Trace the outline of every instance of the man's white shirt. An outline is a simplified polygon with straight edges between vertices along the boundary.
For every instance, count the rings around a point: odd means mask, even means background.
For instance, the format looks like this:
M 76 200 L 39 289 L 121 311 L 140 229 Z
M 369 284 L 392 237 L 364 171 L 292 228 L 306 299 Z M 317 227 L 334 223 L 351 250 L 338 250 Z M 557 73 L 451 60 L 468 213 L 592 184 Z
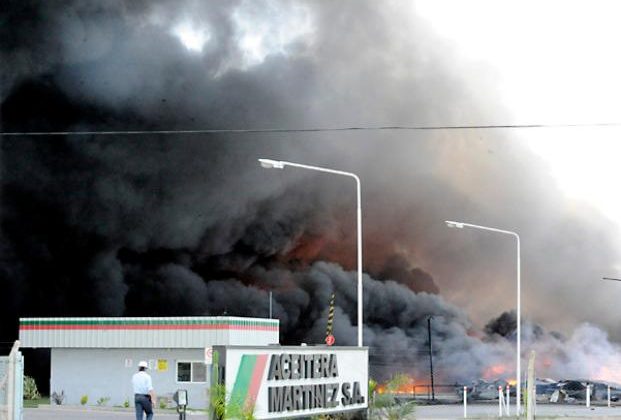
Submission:
M 133 388 L 135 394 L 147 394 L 153 389 L 151 377 L 145 371 L 141 371 L 134 374 L 132 378 L 132 382 Z

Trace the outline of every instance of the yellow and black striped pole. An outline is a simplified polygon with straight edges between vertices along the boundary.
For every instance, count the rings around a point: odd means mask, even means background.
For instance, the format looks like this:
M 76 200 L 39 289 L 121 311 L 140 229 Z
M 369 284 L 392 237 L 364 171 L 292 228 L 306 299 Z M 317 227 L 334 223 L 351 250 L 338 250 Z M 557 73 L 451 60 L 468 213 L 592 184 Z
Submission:
M 335 294 L 333 293 L 330 300 L 328 317 L 326 333 L 326 344 L 331 345 L 334 343 L 333 328 L 334 313 L 335 309 L 334 305 L 335 299 Z

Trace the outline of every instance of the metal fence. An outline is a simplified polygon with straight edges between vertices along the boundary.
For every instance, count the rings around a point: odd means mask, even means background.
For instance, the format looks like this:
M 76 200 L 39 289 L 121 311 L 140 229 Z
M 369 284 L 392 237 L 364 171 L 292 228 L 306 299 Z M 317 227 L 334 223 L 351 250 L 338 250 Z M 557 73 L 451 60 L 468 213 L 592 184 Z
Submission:
M 428 384 L 420 384 L 416 385 L 412 385 L 408 390 L 402 388 L 395 396 L 397 399 L 402 400 L 430 401 L 447 403 L 460 401 L 462 399 L 462 395 L 460 392 L 463 387 L 458 384 L 435 384 L 433 388 Z
M 9 356 L 0 356 L 0 420 L 22 420 L 23 416 L 23 357 L 19 349 L 19 341 L 15 341 Z

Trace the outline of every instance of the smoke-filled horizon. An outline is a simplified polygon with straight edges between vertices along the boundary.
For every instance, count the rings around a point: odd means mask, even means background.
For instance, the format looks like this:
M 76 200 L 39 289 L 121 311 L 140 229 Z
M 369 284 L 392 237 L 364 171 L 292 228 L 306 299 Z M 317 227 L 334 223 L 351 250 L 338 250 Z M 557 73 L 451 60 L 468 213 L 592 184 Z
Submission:
M 621 296 L 619 286 L 598 281 L 618 265 L 618 230 L 594 206 L 565 197 L 543 161 L 527 147 L 525 133 L 499 130 L 468 130 L 448 132 L 370 132 L 122 136 L 2 137 L 2 148 L 0 341 L 14 340 L 19 316 L 99 316 L 234 315 L 267 316 L 267 292 L 274 291 L 274 315 L 281 320 L 283 344 L 322 343 L 330 294 L 336 292 L 335 334 L 340 345 L 356 343 L 355 244 L 355 187 L 350 179 L 290 169 L 269 171 L 258 167 L 257 157 L 281 159 L 355 172 L 362 180 L 365 293 L 365 344 L 369 346 L 377 370 L 426 369 L 419 353 L 427 344 L 427 317 L 434 316 L 433 340 L 445 380 L 467 380 L 483 375 L 491 365 L 511 363 L 514 346 L 510 335 L 483 328 L 503 313 L 515 309 L 515 242 L 478 231 L 446 229 L 443 220 L 458 220 L 519 231 L 522 239 L 523 314 L 535 326 L 526 342 L 556 357 L 544 368 L 552 375 L 600 375 L 596 369 L 583 370 L 589 354 L 620 354 L 604 331 L 619 339 L 611 309 Z M 73 2 L 60 9 L 52 3 L 14 2 L 2 12 L 2 131 L 325 127 L 330 126 L 416 124 L 479 124 L 510 119 L 495 88 L 493 71 L 463 58 L 413 10 L 405 14 L 399 4 L 348 2 L 326 5 L 298 2 L 188 2 L 176 3 Z M 573 355 L 567 345 L 580 342 L 581 350 Z

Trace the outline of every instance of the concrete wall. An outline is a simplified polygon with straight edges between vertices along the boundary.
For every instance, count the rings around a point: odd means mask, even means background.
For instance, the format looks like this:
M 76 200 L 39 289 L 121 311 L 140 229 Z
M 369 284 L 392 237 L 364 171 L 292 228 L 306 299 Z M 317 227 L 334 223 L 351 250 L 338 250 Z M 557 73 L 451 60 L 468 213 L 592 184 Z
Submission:
M 98 398 L 109 397 L 108 406 L 122 405 L 127 399 L 133 407 L 133 392 L 130 378 L 138 369 L 138 361 L 145 360 L 155 365 L 148 371 L 152 378 L 153 385 L 157 396 L 170 396 L 178 389 L 187 389 L 190 408 L 207 408 L 208 404 L 207 392 L 210 383 L 177 383 L 177 361 L 203 361 L 204 357 L 203 349 L 77 349 L 55 348 L 51 351 L 51 366 L 50 393 L 55 391 L 59 393 L 64 390 L 65 398 L 64 404 L 79 405 L 82 395 L 88 395 L 88 405 L 96 405 Z M 167 370 L 157 370 L 158 361 L 167 361 Z M 207 381 L 209 381 L 210 370 L 208 370 Z M 125 366 L 130 362 L 131 366 Z

